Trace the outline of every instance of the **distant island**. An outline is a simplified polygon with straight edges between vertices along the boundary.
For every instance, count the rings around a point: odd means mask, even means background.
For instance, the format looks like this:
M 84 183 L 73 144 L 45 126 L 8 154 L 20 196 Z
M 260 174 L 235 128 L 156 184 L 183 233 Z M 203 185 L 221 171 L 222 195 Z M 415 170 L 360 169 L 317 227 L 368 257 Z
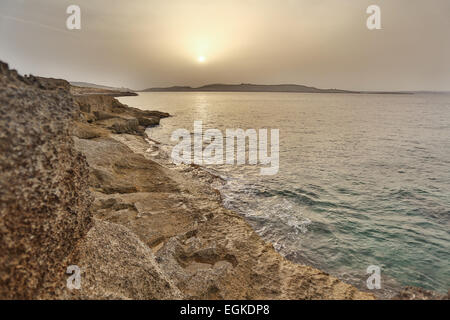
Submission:
M 243 83 L 241 84 L 211 84 L 199 87 L 182 86 L 160 87 L 144 89 L 136 92 L 269 92 L 314 93 L 339 93 L 362 94 L 413 94 L 416 92 L 396 91 L 353 91 L 337 89 L 321 89 L 304 85 L 290 84 L 267 85 L 249 84 Z
M 323 89 L 302 85 L 290 84 L 265 85 L 244 83 L 240 84 L 211 84 L 198 87 L 182 86 L 160 87 L 149 88 L 142 90 L 135 90 L 123 87 L 121 88 L 112 87 L 85 82 L 69 82 L 73 87 L 72 91 L 76 94 L 102 94 L 116 96 L 137 95 L 136 92 L 269 92 L 302 93 L 336 93 L 359 94 L 404 94 L 427 93 L 439 93 L 441 92 L 418 91 L 355 91 L 336 89 Z
M 142 92 L 203 92 L 207 91 L 222 92 L 287 92 L 310 93 L 361 93 L 359 92 L 334 89 L 319 89 L 314 87 L 310 87 L 302 85 L 290 84 L 268 85 L 246 84 L 212 84 L 199 87 L 177 86 L 158 88 L 150 88 L 139 91 Z

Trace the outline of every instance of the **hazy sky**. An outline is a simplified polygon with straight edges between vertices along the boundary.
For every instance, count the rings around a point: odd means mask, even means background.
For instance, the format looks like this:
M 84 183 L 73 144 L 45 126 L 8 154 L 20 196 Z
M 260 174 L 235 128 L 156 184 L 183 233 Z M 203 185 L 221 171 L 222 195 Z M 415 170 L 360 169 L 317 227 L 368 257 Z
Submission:
M 450 0 L 130 0 L 0 0 L 0 59 L 22 72 L 115 86 L 123 86 L 139 89 L 156 86 L 183 85 L 197 86 L 209 83 L 259 83 L 263 84 L 294 83 L 319 87 L 361 90 L 450 90 Z M 366 26 L 366 8 L 372 4 L 380 5 L 382 12 L 382 30 L 369 31 Z M 82 29 L 73 31 L 66 30 L 66 9 L 71 3 L 81 6 Z M 206 59 L 202 64 L 197 61 L 200 55 Z

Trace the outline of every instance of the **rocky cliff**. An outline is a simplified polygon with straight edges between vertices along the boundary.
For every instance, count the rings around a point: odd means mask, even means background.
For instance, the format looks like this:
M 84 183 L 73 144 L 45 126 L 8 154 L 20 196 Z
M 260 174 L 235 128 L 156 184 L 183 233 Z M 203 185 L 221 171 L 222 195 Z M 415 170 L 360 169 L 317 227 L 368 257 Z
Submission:
M 10 71 L 6 64 L 0 63 L 0 254 L 0 298 L 36 298 L 41 292 L 50 291 L 60 281 L 65 259 L 69 256 L 77 242 L 84 237 L 92 225 L 90 207 L 93 199 L 88 188 L 88 166 L 84 156 L 74 148 L 74 143 L 69 133 L 71 121 L 75 114 L 74 101 L 68 90 L 68 83 L 64 81 L 54 81 L 33 77 L 21 77 L 14 71 Z
M 84 131 L 75 126 L 75 121 L 83 118 L 84 113 L 80 111 L 79 104 L 70 93 L 70 86 L 66 81 L 33 77 L 23 77 L 8 69 L 6 64 L 0 62 L 0 288 L 0 299 L 73 298 L 65 285 L 67 277 L 66 270 L 69 265 L 90 266 L 90 272 L 86 273 L 83 289 L 76 297 L 83 298 L 123 298 L 160 299 L 181 297 L 180 293 L 163 274 L 149 249 L 126 228 L 93 219 L 92 206 L 93 197 L 89 187 L 89 168 L 84 155 L 74 148 L 73 131 Z M 102 102 L 113 102 L 112 98 L 91 98 Z M 138 124 L 135 128 L 138 134 L 143 130 Z M 152 115 L 155 123 L 160 119 Z M 96 131 L 103 132 L 100 126 Z

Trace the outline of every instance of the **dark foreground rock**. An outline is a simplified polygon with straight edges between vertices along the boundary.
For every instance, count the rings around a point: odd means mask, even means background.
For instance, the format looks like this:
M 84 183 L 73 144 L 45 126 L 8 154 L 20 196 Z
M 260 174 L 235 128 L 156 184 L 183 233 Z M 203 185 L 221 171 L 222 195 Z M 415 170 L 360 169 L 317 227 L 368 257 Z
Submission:
M 184 297 L 179 290 L 167 277 L 156 262 L 152 251 L 134 234 L 126 227 L 105 221 L 95 220 L 93 227 L 77 248 L 71 263 L 82 267 L 81 280 L 81 288 L 77 290 L 69 290 L 61 286 L 59 298 L 70 299 L 133 299 L 142 300 L 165 299 L 180 299 Z
M 85 156 L 74 148 L 73 134 L 84 139 L 92 139 L 105 135 L 109 131 L 80 120 L 86 112 L 80 111 L 78 103 L 69 92 L 70 85 L 64 80 L 47 79 L 35 77 L 21 77 L 14 71 L 10 71 L 5 63 L 0 64 L 0 299 L 39 299 L 74 298 L 97 299 L 119 298 L 126 299 L 174 299 L 182 297 L 180 291 L 168 280 L 154 260 L 153 253 L 126 228 L 115 224 L 93 220 L 91 208 L 93 197 L 90 190 L 89 169 Z M 83 290 L 70 292 L 66 286 L 68 265 L 78 265 L 83 269 Z M 107 102 L 114 103 L 111 97 L 93 99 L 108 108 Z M 126 108 L 118 103 L 122 111 Z
M 70 124 L 76 111 L 72 97 L 66 89 L 68 84 L 62 80 L 54 82 L 37 78 L 24 78 L 9 70 L 5 64 L 0 64 L 0 245 L 0 298 L 15 298 L 26 299 L 35 298 L 40 294 L 54 290 L 55 285 L 61 281 L 61 270 L 65 270 L 65 260 L 73 250 L 77 242 L 87 233 L 91 226 L 91 217 L 90 208 L 92 199 L 88 187 L 89 172 L 85 157 L 74 149 L 74 144 L 69 132 Z

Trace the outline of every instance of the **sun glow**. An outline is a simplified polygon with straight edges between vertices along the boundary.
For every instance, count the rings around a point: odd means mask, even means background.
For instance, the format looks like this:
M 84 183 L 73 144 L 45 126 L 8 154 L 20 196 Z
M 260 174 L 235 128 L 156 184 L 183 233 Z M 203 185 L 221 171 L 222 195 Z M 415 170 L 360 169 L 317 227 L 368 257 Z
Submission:
M 198 62 L 201 63 L 205 62 L 206 60 L 207 59 L 203 56 L 199 56 L 197 59 Z

